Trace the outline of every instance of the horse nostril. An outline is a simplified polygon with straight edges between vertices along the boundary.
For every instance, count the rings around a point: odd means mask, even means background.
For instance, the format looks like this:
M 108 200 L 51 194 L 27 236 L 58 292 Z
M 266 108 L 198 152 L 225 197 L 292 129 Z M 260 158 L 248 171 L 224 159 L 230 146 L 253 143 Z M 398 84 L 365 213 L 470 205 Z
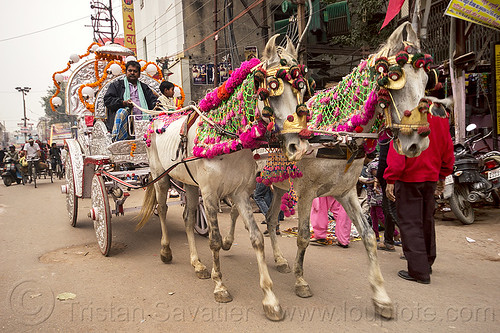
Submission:
M 288 147 L 288 152 L 291 154 L 295 154 L 297 151 L 297 145 L 293 143 L 291 144 L 289 144 Z
M 411 152 L 416 152 L 418 147 L 417 144 L 413 144 L 407 149 Z

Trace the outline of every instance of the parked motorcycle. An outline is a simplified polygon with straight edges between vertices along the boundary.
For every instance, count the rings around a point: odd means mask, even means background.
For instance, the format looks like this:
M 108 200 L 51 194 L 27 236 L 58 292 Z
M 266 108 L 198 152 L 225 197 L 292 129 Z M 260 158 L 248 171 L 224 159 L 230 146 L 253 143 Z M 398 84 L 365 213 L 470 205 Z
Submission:
M 18 184 L 23 183 L 24 186 L 25 182 L 25 179 L 21 173 L 17 170 L 16 165 L 13 159 L 9 157 L 5 162 L 2 174 L 2 178 L 5 185 L 6 186 L 10 186 L 14 181 Z
M 498 189 L 500 185 L 500 153 L 495 151 L 482 155 L 473 150 L 473 143 L 483 140 L 490 134 L 483 136 L 479 133 L 469 138 L 462 144 L 454 144 L 455 163 L 452 175 L 448 176 L 445 181 L 445 185 L 444 198 L 449 200 L 451 210 L 460 221 L 464 224 L 472 224 L 475 218 L 472 204 L 480 201 L 500 203 L 500 198 L 498 194 Z M 471 132 L 476 128 L 476 124 L 470 124 L 467 128 L 467 132 Z

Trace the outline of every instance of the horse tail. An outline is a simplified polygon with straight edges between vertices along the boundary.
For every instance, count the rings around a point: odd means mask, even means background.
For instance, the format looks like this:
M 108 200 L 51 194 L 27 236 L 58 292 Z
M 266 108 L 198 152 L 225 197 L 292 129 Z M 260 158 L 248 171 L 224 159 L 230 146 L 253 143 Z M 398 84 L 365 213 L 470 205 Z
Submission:
M 153 184 L 147 187 L 142 206 L 141 210 L 138 216 L 140 220 L 136 226 L 135 230 L 137 231 L 141 229 L 151 217 L 157 204 L 156 191 Z M 152 176 L 150 174 L 149 178 L 150 182 L 152 180 Z

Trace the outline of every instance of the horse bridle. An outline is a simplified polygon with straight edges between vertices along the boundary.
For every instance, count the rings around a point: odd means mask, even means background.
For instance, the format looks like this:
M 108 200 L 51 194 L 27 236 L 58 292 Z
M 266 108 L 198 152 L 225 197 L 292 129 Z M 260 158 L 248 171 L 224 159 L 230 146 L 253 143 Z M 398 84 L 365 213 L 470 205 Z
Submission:
M 297 104 L 295 113 L 290 115 L 284 120 L 283 127 L 279 132 L 280 134 L 293 133 L 299 133 L 307 129 L 307 123 L 309 111 L 303 100 L 302 90 L 306 88 L 310 95 L 314 85 L 314 80 L 308 80 L 304 77 L 307 73 L 307 68 L 305 65 L 295 64 L 288 66 L 286 59 L 281 58 L 279 65 L 267 69 L 262 66 L 258 67 L 255 71 L 254 77 L 258 84 L 257 96 L 263 102 L 264 106 L 261 111 L 261 115 L 269 119 L 269 123 L 274 124 L 274 110 L 270 107 L 269 98 L 280 96 L 284 91 L 284 87 L 285 81 L 291 85 L 292 93 L 296 96 Z
M 423 69 L 431 76 L 437 77 L 437 71 L 429 69 L 432 62 L 432 57 L 427 54 L 420 53 L 408 54 L 409 50 L 415 46 L 406 43 L 405 50 L 398 53 L 394 56 L 388 58 L 384 57 L 377 58 L 373 66 L 379 75 L 377 82 L 379 86 L 378 97 L 378 105 L 383 109 L 387 128 L 399 131 L 403 134 L 410 135 L 413 131 L 417 131 L 420 136 L 428 136 L 430 132 L 429 124 L 427 120 L 427 114 L 432 103 L 429 99 L 422 98 L 414 109 L 410 110 L 406 110 L 401 114 L 398 109 L 390 90 L 398 90 L 403 88 L 406 84 L 406 76 L 403 67 L 407 64 L 411 63 L 415 69 Z M 394 106 L 399 122 L 394 122 L 390 110 L 391 103 Z M 433 80 L 437 85 L 437 79 Z

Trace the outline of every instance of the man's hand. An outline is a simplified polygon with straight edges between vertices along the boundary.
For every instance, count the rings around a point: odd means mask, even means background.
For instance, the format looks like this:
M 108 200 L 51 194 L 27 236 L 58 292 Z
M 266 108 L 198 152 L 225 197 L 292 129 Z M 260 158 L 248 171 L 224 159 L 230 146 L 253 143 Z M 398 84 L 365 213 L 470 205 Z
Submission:
M 394 184 L 391 184 L 387 183 L 386 190 L 386 195 L 388 199 L 394 202 L 396 199 L 394 195 Z
M 443 193 L 445 185 L 445 181 L 443 180 L 439 180 L 437 183 L 434 195 L 438 197 Z
M 124 107 L 128 107 L 133 108 L 134 105 L 133 104 L 132 100 L 129 99 L 129 100 L 122 101 L 124 102 L 122 103 Z

